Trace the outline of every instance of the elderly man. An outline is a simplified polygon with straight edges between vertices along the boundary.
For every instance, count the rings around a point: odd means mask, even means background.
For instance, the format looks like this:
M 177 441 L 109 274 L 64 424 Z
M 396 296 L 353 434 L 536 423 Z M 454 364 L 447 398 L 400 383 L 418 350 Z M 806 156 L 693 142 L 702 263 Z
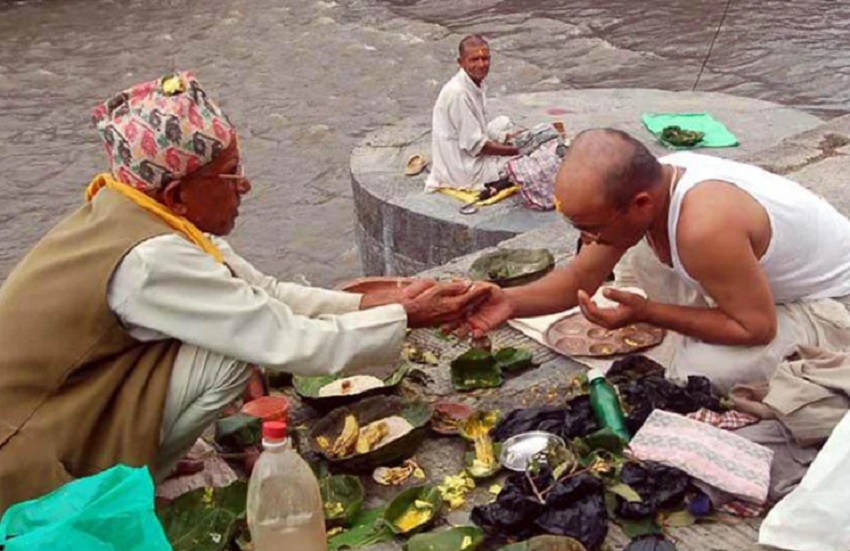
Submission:
M 488 122 L 486 108 L 486 88 L 483 82 L 490 70 L 491 57 L 487 41 L 479 35 L 471 35 L 464 38 L 459 44 L 457 61 L 461 69 L 441 90 L 433 110 L 432 125 L 432 169 L 426 181 L 426 191 L 432 191 L 444 187 L 484 190 L 485 184 L 499 181 L 503 176 L 500 172 L 510 157 L 520 154 L 516 147 L 504 143 L 509 137 L 507 131 L 510 123 L 506 116 Z
M 0 288 L 0 502 L 0 513 L 13 503 L 38 496 L 75 477 L 89 475 L 119 463 L 150 466 L 161 479 L 223 408 L 239 395 L 249 378 L 249 363 L 304 375 L 329 374 L 397 361 L 406 329 L 448 320 L 486 290 L 469 290 L 469 284 L 420 282 L 403 291 L 366 296 L 297 286 L 261 274 L 219 238 L 232 231 L 242 196 L 252 187 L 242 171 L 236 131 L 191 73 L 178 73 L 130 88 L 97 107 L 92 118 L 105 143 L 112 174 L 99 174 L 88 187 L 86 204 L 55 227 L 24 258 Z
M 561 214 L 581 233 L 586 244 L 571 264 L 528 286 L 496 292 L 469 321 L 475 334 L 485 332 L 511 317 L 533 316 L 561 311 L 579 304 L 586 318 L 610 329 L 644 321 L 679 333 L 686 337 L 668 372 L 677 379 L 691 374 L 707 375 L 721 391 L 741 382 L 766 382 L 779 365 L 802 344 L 836 350 L 850 345 L 850 318 L 844 304 L 850 303 L 850 221 L 824 200 L 794 182 L 752 166 L 693 153 L 678 153 L 657 160 L 641 143 L 621 131 L 601 129 L 582 132 L 573 143 L 561 167 L 555 188 Z M 619 304 L 614 308 L 600 308 L 589 299 L 628 250 L 644 239 L 655 258 L 635 254 L 636 277 L 649 294 L 648 298 L 610 288 L 603 295 Z

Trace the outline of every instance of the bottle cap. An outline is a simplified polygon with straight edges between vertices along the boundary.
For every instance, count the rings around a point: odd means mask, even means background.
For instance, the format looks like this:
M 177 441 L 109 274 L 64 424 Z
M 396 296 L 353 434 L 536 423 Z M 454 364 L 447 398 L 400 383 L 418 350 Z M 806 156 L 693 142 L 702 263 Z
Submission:
M 287 423 L 282 421 L 268 421 L 263 423 L 262 432 L 263 438 L 273 440 L 281 440 L 287 438 Z
M 598 379 L 605 379 L 605 375 L 602 371 L 596 368 L 592 368 L 587 372 L 587 376 L 588 382 L 592 382 Z

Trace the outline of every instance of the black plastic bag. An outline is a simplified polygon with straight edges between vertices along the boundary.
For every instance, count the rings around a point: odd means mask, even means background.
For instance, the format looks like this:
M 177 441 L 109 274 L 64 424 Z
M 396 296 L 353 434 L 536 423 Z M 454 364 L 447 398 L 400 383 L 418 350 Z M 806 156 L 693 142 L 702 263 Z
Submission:
M 646 535 L 635 538 L 623 551 L 677 551 L 675 545 L 663 536 L 657 535 Z
M 553 433 L 568 441 L 576 437 L 583 437 L 599 429 L 591 408 L 588 396 L 579 396 L 570 401 L 566 407 L 550 406 L 534 407 L 514 410 L 505 416 L 491 433 L 495 441 L 503 441 L 517 434 L 525 432 L 538 430 Z
M 587 473 L 572 477 L 558 483 L 545 496 L 545 504 L 541 504 L 524 473 L 516 473 L 509 477 L 494 503 L 473 508 L 471 520 L 489 534 L 517 540 L 524 540 L 536 535 L 547 534 L 572 537 L 578 540 L 589 550 L 599 549 L 607 534 L 608 519 L 603 490 L 605 486 L 598 480 Z M 551 486 L 554 480 L 550 469 L 545 464 L 534 478 L 537 491 L 542 492 Z
M 546 497 L 546 505 L 543 511 L 536 519 L 535 524 L 544 533 L 561 536 L 568 536 L 579 540 L 586 548 L 591 550 L 599 548 L 607 535 L 608 519 L 602 484 L 599 480 L 589 474 L 582 474 L 567 479 L 557 484 Z
M 641 355 L 631 355 L 615 362 L 607 373 L 606 378 L 617 387 L 623 400 L 628 406 L 627 425 L 631 433 L 635 434 L 643 425 L 653 410 L 658 409 L 684 414 L 690 413 L 705 408 L 715 411 L 720 411 L 720 398 L 712 390 L 710 380 L 704 377 L 690 376 L 685 387 L 679 386 L 664 377 L 664 368 L 652 360 Z
M 678 469 L 649 461 L 640 464 L 634 463 L 628 463 L 623 466 L 620 477 L 621 482 L 627 484 L 636 491 L 641 498 L 641 502 L 629 502 L 617 496 L 616 515 L 625 519 L 635 520 L 650 517 L 655 517 L 659 510 L 667 508 L 678 508 L 684 500 L 689 484 L 689 476 L 684 472 Z

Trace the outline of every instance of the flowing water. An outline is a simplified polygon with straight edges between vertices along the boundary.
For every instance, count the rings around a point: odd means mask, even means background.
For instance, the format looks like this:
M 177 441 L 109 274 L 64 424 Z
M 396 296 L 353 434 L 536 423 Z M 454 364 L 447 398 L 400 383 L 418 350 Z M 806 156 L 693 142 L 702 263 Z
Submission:
M 495 60 L 489 80 L 492 95 L 586 87 L 633 87 L 691 90 L 728 2 L 719 0 L 575 0 L 550 1 L 498 0 L 142 0 L 0 0 L 0 281 L 39 236 L 80 202 L 83 187 L 105 164 L 89 119 L 90 109 L 117 90 L 176 68 L 191 68 L 237 124 L 255 193 L 246 200 L 231 243 L 261 269 L 287 278 L 302 274 L 315 283 L 327 285 L 358 274 L 348 164 L 350 150 L 366 132 L 411 115 L 429 112 L 441 84 L 453 75 L 457 41 L 465 34 L 476 31 L 490 37 Z M 850 111 L 850 3 L 833 0 L 733 0 L 698 88 L 776 101 L 829 117 Z

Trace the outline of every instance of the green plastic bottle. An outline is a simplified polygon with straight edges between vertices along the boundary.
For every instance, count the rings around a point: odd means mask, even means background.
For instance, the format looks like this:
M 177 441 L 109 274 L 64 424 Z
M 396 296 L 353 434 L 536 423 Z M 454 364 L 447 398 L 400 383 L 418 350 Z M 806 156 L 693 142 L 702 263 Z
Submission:
M 591 369 L 588 373 L 588 380 L 590 388 L 590 401 L 593 412 L 600 427 L 609 429 L 626 442 L 631 439 L 617 393 L 611 384 L 607 382 L 603 373 L 597 369 Z

